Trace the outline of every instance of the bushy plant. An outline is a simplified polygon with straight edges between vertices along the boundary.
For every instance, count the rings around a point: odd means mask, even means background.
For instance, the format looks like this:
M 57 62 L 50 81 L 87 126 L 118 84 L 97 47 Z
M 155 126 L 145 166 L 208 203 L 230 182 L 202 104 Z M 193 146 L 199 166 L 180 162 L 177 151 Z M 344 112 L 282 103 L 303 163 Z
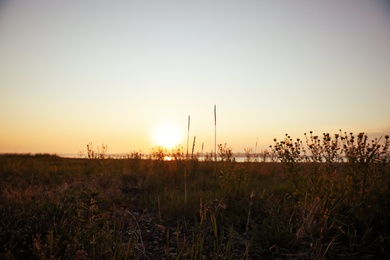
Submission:
M 106 145 L 102 144 L 101 149 L 101 151 L 98 145 L 97 148 L 97 150 L 94 150 L 92 142 L 91 142 L 87 144 L 87 155 L 88 159 L 105 159 L 107 155 L 108 145 Z
M 294 142 L 287 133 L 284 140 L 279 142 L 274 138 L 275 143 L 271 148 L 277 157 L 286 167 L 294 187 L 293 194 L 297 200 L 297 211 L 301 212 L 302 216 L 300 228 L 296 230 L 297 241 L 310 241 L 311 248 L 305 248 L 314 252 L 316 257 L 332 256 L 341 254 L 350 255 L 362 254 L 366 250 L 376 250 L 388 258 L 389 252 L 385 249 L 390 240 L 382 238 L 390 232 L 389 226 L 375 225 L 375 222 L 385 224 L 390 214 L 390 210 L 385 201 L 390 195 L 389 185 L 390 177 L 389 164 L 389 135 L 385 136 L 381 144 L 381 138 L 369 141 L 368 136 L 364 133 L 359 133 L 356 138 L 353 133 L 348 134 L 340 132 L 331 137 L 330 133 L 324 133 L 322 139 L 310 132 L 309 136 L 305 135 L 306 140 L 305 145 L 299 138 Z
M 242 168 L 237 167 L 236 161 L 233 155 L 231 148 L 227 147 L 226 142 L 224 145 L 220 144 L 218 145 L 219 155 L 220 160 L 219 163 L 218 175 L 220 184 L 222 189 L 228 196 L 239 197 L 243 196 L 244 194 L 248 193 L 247 187 L 248 179 L 244 172 Z

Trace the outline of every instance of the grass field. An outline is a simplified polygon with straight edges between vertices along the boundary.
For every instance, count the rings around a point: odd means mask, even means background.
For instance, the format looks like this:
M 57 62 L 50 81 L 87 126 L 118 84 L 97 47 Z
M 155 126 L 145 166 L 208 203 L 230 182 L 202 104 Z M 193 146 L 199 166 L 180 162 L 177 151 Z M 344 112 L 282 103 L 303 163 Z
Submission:
M 303 153 L 302 141 L 295 142 L 288 136 L 270 148 L 279 162 L 235 162 L 230 149 L 220 145 L 218 163 L 211 160 L 200 161 L 195 158 L 187 161 L 184 155 L 167 162 L 156 153 L 154 159 L 141 159 L 135 155 L 125 159 L 82 159 L 62 158 L 51 155 L 0 155 L 0 259 L 340 259 L 362 259 L 390 258 L 390 168 L 388 160 L 388 138 L 380 145 L 373 142 L 364 142 L 364 136 L 348 137 L 332 148 L 338 137 L 331 139 L 325 133 L 322 139 L 312 136 L 308 137 L 307 147 L 312 153 Z

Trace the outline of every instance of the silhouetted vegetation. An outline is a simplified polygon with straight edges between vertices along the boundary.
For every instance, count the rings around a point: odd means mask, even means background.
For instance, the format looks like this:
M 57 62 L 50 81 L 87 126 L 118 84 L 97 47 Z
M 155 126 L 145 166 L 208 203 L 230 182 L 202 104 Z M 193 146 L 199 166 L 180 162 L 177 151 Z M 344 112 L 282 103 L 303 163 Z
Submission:
M 231 149 L 226 144 L 218 145 L 219 155 L 216 163 L 212 155 L 201 161 L 195 156 L 188 157 L 184 148 L 174 148 L 167 158 L 166 151 L 163 147 L 153 148 L 149 159 L 141 159 L 140 153 L 133 153 L 126 159 L 111 159 L 88 152 L 90 159 L 61 158 L 55 155 L 0 155 L 0 258 L 9 259 L 223 259 L 327 259 L 352 258 L 390 258 L 390 196 L 389 137 L 370 141 L 364 133 L 355 135 L 340 132 L 334 135 L 324 134 L 321 138 L 311 133 L 303 140 L 294 140 L 287 134 L 283 140 L 272 144 L 270 154 L 275 162 L 251 162 L 249 154 L 247 162 L 237 163 Z

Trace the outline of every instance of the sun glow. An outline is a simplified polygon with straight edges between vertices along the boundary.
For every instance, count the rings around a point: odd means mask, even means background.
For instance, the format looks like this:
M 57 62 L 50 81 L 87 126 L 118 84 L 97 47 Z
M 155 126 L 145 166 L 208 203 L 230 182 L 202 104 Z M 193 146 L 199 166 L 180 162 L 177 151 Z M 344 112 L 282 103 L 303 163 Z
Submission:
M 172 124 L 161 124 L 155 128 L 153 135 L 154 142 L 157 146 L 161 146 L 170 149 L 180 144 L 181 137 L 181 133 L 178 127 L 177 127 Z

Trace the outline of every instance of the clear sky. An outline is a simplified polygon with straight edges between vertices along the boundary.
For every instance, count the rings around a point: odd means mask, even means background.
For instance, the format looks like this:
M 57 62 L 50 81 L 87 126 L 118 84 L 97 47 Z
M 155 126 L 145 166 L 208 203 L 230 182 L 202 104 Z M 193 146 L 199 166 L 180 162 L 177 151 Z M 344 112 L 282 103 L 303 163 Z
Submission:
M 236 153 L 255 146 L 257 137 L 260 150 L 271 144 L 274 137 L 281 139 L 286 132 L 297 138 L 309 131 L 334 133 L 341 129 L 354 132 L 366 131 L 370 135 L 390 133 L 390 6 L 385 0 L 269 1 L 192 0 L 160 1 L 79 1 L 26 0 L 22 1 L 1 1 L 0 9 L 0 153 L 44 152 L 63 154 L 86 150 L 86 144 L 93 141 L 94 145 L 108 144 L 108 153 L 123 153 L 133 151 L 147 152 L 156 145 L 164 145 L 161 139 L 177 138 L 176 142 L 185 147 L 187 136 L 187 118 L 191 115 L 190 140 L 196 135 L 196 151 L 200 151 L 202 142 L 206 152 L 214 149 L 214 104 L 217 104 L 217 143 L 227 143 Z

